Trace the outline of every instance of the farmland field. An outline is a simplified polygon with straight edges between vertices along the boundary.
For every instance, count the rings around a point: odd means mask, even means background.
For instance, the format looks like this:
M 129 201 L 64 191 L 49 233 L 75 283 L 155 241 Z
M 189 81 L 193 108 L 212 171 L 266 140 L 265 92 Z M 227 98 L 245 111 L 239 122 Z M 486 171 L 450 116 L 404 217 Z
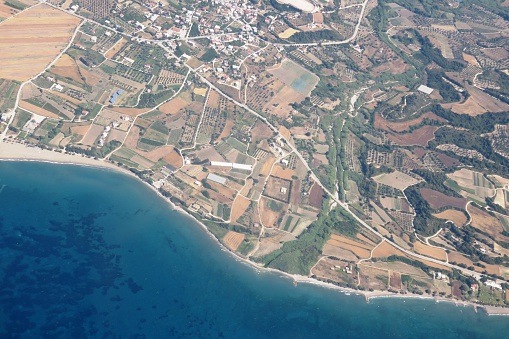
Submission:
M 55 113 L 51 112 L 47 110 L 42 107 L 37 106 L 33 104 L 23 100 L 22 99 L 19 103 L 19 107 L 36 114 L 50 118 L 59 119 L 60 117 Z
M 375 248 L 372 254 L 373 258 L 377 258 L 388 257 L 392 255 L 405 256 L 405 254 L 391 245 L 385 241 L 383 241 L 379 246 Z
M 370 252 L 373 246 L 367 245 L 356 241 L 352 239 L 337 235 L 336 234 L 332 234 L 330 239 L 327 242 L 328 245 L 347 250 L 353 253 L 360 258 L 367 258 L 370 256 Z
M 317 76 L 308 71 L 303 67 L 290 60 L 286 59 L 282 63 L 280 67 L 269 71 L 284 83 L 302 94 L 308 96 L 315 87 L 319 80 Z
M 116 42 L 116 43 L 105 55 L 105 57 L 111 59 L 117 52 L 121 50 L 123 46 L 127 43 L 127 40 L 123 38 L 120 39 L 120 40 Z
M 386 173 L 373 177 L 373 180 L 378 183 L 383 184 L 395 188 L 399 190 L 403 190 L 409 186 L 417 184 L 420 181 L 406 174 L 399 171 L 394 171 L 394 172 L 387 174 Z
M 404 134 L 389 134 L 388 138 L 395 143 L 402 146 L 413 146 L 411 145 L 427 146 L 428 142 L 434 139 L 435 135 L 434 134 L 439 127 L 435 126 L 424 126 L 417 129 L 410 133 Z
M 441 219 L 448 220 L 452 221 L 457 227 L 462 227 L 460 226 L 464 225 L 467 220 L 467 219 L 466 215 L 462 212 L 457 210 L 449 209 L 440 213 L 434 214 L 434 216 Z
M 480 229 L 482 231 L 487 233 L 497 241 L 501 240 L 507 242 L 509 238 L 500 234 L 505 230 L 499 219 L 491 215 L 487 212 L 471 205 L 468 207 L 468 211 L 472 217 L 472 221 L 471 225 L 476 228 Z
M 445 250 L 428 246 L 418 241 L 414 243 L 414 247 L 415 252 L 440 260 L 445 261 L 447 259 Z
M 83 83 L 81 76 L 80 71 L 74 59 L 67 54 L 63 54 L 61 58 L 60 57 L 51 69 L 50 68 L 51 73 L 61 76 L 65 78 L 70 78 L 74 81 L 79 83 Z
M 417 119 L 410 120 L 402 122 L 392 122 L 387 120 L 383 118 L 378 114 L 375 115 L 375 119 L 374 124 L 375 128 L 390 131 L 398 132 L 398 133 L 406 131 L 412 126 L 419 125 L 424 119 L 440 121 L 441 122 L 445 122 L 446 120 L 442 118 L 431 112 L 429 112 L 419 116 Z
M 273 157 L 269 157 L 263 164 L 260 170 L 260 175 L 267 176 L 269 175 L 273 165 L 276 159 Z
M 325 192 L 319 185 L 315 183 L 311 189 L 309 195 L 309 203 L 313 206 L 319 208 L 321 208 L 324 198 Z
M 45 5 L 39 5 L 29 9 L 8 21 L 0 24 L 0 65 L 0 78 L 25 81 L 42 71 L 58 54 L 67 44 L 80 20 L 73 16 Z
M 189 105 L 189 102 L 186 101 L 179 97 L 177 97 L 160 106 L 159 109 L 162 113 L 167 114 L 171 114 L 171 115 L 175 114 L 181 110 Z
M 229 231 L 225 236 L 223 240 L 226 246 L 235 251 L 239 246 L 241 244 L 245 237 L 245 235 L 243 234 L 232 231 Z
M 238 195 L 235 200 L 233 204 L 230 218 L 232 223 L 236 222 L 241 215 L 247 210 L 251 202 L 250 200 L 240 195 Z
M 422 196 L 430 205 L 431 209 L 437 209 L 448 206 L 464 209 L 467 202 L 467 199 L 459 198 L 448 196 L 440 192 L 427 188 L 420 188 L 420 192 Z
M 293 175 L 294 175 L 294 171 L 290 169 L 286 168 L 284 169 L 280 166 L 279 165 L 275 165 L 273 168 L 271 175 L 275 177 L 282 178 L 282 179 L 291 180 Z
M 502 102 L 494 98 L 481 90 L 476 88 L 472 86 L 466 86 L 467 89 L 470 96 L 464 103 L 460 104 L 454 104 L 442 105 L 446 108 L 451 108 L 454 113 L 460 114 L 464 114 L 472 116 L 476 116 L 488 112 L 504 112 L 509 110 L 509 105 Z

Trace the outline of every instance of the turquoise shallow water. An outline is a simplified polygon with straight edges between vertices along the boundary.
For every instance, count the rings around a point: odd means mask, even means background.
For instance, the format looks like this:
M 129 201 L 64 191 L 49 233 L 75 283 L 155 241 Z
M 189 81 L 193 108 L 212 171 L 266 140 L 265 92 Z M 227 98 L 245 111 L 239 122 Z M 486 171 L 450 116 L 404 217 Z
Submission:
M 509 332 L 509 318 L 488 316 L 472 309 L 425 300 L 377 299 L 367 304 L 361 296 L 348 296 L 333 290 L 309 284 L 294 286 L 291 280 L 276 273 L 258 272 L 220 249 L 216 242 L 193 220 L 171 209 L 168 204 L 143 184 L 128 176 L 104 170 L 68 165 L 56 165 L 40 163 L 0 162 L 0 337 L 46 338 L 80 337 L 121 338 L 317 338 L 396 338 L 401 337 L 426 338 L 437 336 L 444 338 L 504 338 Z

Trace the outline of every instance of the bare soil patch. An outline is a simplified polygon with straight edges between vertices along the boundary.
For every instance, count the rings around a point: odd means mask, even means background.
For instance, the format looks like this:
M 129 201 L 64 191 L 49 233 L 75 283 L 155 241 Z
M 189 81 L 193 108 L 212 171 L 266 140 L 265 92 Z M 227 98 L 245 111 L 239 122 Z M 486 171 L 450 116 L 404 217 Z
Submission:
M 400 290 L 402 287 L 401 278 L 401 274 L 398 272 L 391 272 L 390 275 L 390 287 L 395 289 Z
M 231 132 L 232 129 L 234 125 L 234 121 L 230 119 L 228 119 L 225 124 L 225 126 L 223 129 L 221 133 L 215 142 L 217 143 L 224 139 L 228 138 L 230 136 Z
M 277 226 L 277 221 L 279 216 L 279 212 L 276 212 L 270 209 L 267 205 L 269 200 L 266 198 L 262 197 L 260 200 L 260 205 L 259 203 L 260 208 L 261 222 L 262 220 L 264 226 L 268 227 L 272 227 Z

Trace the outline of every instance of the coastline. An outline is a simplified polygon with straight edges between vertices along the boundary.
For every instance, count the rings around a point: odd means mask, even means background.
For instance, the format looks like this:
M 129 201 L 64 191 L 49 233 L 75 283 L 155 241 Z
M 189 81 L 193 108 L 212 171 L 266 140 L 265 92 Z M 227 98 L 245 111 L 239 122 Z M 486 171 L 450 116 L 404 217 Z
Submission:
M 427 296 L 415 294 L 400 294 L 384 291 L 363 291 L 339 286 L 325 282 L 306 276 L 292 274 L 275 269 L 263 267 L 261 265 L 243 257 L 232 251 L 220 242 L 214 234 L 210 232 L 204 223 L 199 220 L 182 208 L 176 205 L 168 198 L 164 196 L 153 186 L 139 178 L 131 172 L 109 162 L 80 155 L 72 155 L 49 150 L 44 150 L 38 147 L 30 147 L 23 144 L 11 141 L 7 139 L 0 140 L 0 161 L 30 161 L 83 166 L 107 169 L 116 171 L 137 179 L 148 187 L 171 206 L 173 210 L 180 212 L 188 216 L 200 225 L 214 241 L 216 241 L 222 251 L 228 252 L 236 260 L 250 266 L 260 272 L 270 272 L 275 273 L 293 280 L 295 285 L 299 283 L 306 283 L 336 290 L 348 294 L 362 295 L 369 304 L 370 299 L 385 298 L 397 298 L 402 299 L 406 298 L 432 300 L 436 302 L 447 302 L 455 304 L 456 306 L 473 307 L 477 312 L 477 309 L 483 309 L 488 316 L 498 315 L 509 316 L 509 308 L 483 305 L 477 304 L 473 302 L 456 300 L 439 297 Z

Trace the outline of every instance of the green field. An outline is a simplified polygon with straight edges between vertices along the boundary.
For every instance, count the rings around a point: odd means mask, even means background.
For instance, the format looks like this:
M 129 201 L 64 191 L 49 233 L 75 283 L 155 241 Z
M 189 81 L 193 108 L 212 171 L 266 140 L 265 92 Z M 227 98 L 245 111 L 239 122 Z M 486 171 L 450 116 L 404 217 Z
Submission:
M 169 135 L 167 144 L 170 145 L 176 146 L 178 143 L 183 132 L 183 130 L 181 129 L 174 129 L 173 131 L 172 129 Z
M 229 137 L 227 141 L 228 144 L 242 153 L 246 153 L 248 146 L 237 139 L 232 137 Z
M 273 200 L 269 200 L 268 198 L 267 207 L 276 212 L 280 212 L 283 208 L 283 204 L 277 202 Z
M 19 110 L 16 115 L 15 124 L 13 124 L 16 128 L 20 129 L 31 119 L 32 115 L 29 113 L 23 110 Z
M 288 231 L 288 229 L 290 226 L 293 220 L 293 217 L 292 216 L 288 216 L 283 228 L 286 231 Z

